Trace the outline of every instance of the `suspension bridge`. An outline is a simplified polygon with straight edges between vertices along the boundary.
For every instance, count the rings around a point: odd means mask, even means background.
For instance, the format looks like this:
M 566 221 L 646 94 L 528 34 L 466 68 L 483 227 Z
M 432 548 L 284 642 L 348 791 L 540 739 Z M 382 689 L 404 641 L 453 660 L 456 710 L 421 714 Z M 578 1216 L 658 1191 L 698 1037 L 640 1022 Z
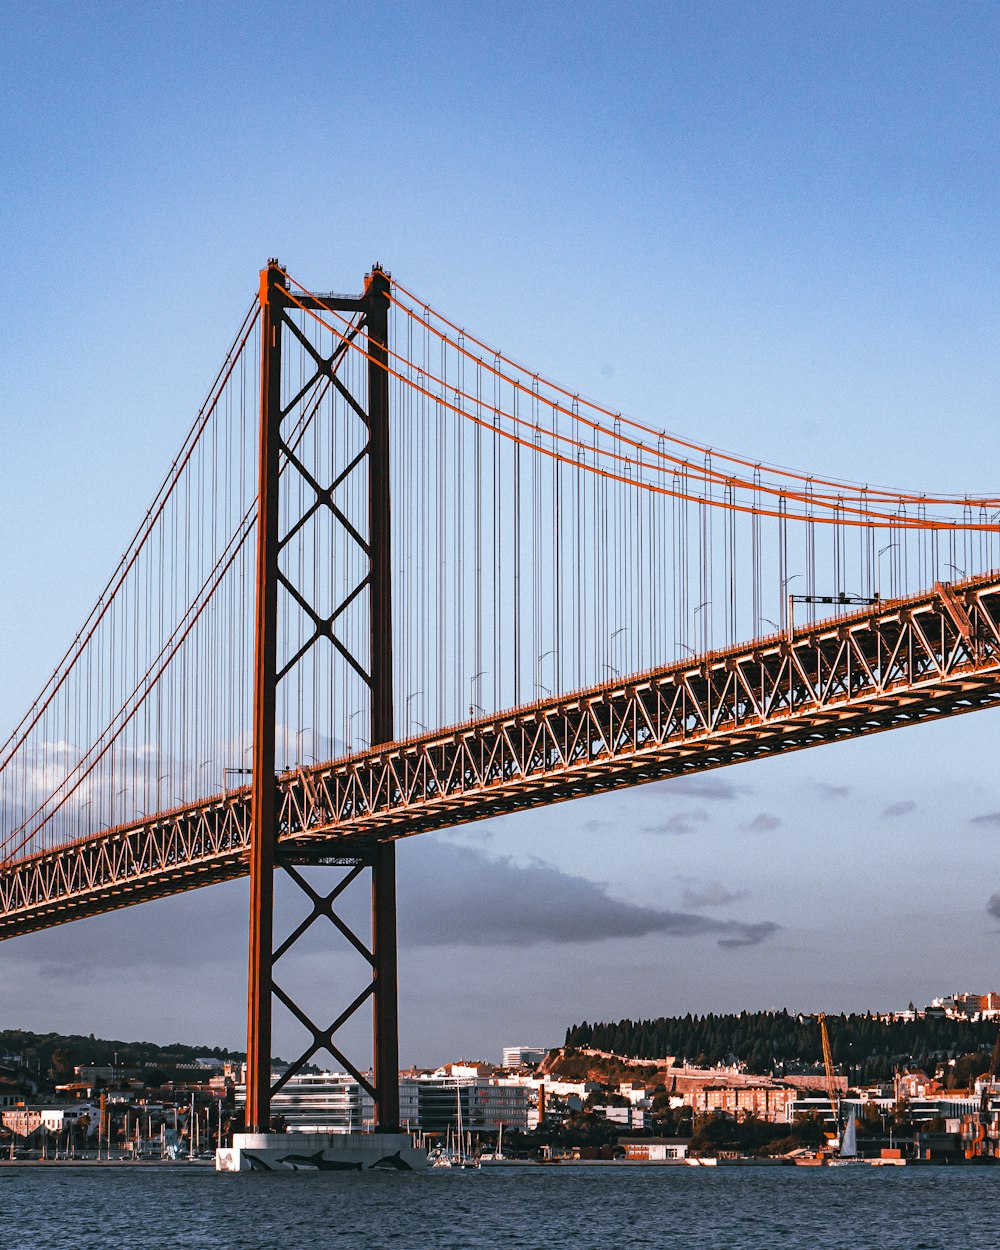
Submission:
M 589 401 L 509 358 L 374 266 L 359 295 L 315 293 L 271 260 L 207 397 L 149 509 L 84 623 L 0 752 L 0 937 L 9 937 L 248 874 L 250 878 L 247 1127 L 267 1131 L 272 1093 L 325 1050 L 373 1095 L 380 1129 L 399 1127 L 394 840 L 492 816 L 989 707 L 1000 700 L 1000 497 L 939 495 L 837 481 L 719 451 Z M 314 923 L 327 919 L 371 969 L 330 1025 L 321 1024 L 277 982 L 276 963 Z M 275 1084 L 271 1080 L 272 1002 L 291 1013 L 310 1042 Z M 370 1002 L 375 1062 L 364 1072 L 338 1047 L 337 1030 Z M 336 912 L 337 899 L 366 872 L 371 878 L 371 935 L 357 935 Z M 302 887 L 303 920 L 275 944 L 274 872 Z M 319 867 L 335 870 L 329 891 L 317 885 Z

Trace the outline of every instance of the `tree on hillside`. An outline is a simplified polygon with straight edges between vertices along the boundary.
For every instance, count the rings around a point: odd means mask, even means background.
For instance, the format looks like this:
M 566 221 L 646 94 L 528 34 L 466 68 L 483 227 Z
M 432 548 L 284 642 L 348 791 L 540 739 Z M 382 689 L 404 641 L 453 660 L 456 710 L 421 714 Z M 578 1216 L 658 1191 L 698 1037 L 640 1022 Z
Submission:
M 51 1052 L 50 1066 L 54 1076 L 59 1080 L 72 1074 L 74 1065 L 71 1051 L 63 1046 L 58 1046 Z
M 656 1059 L 671 1055 L 678 1061 L 713 1066 L 734 1055 L 754 1074 L 785 1074 L 807 1068 L 821 1069 L 822 1057 L 819 1028 L 815 1016 L 794 1015 L 784 1011 L 673 1017 L 584 1023 L 566 1029 L 567 1044 L 577 1048 L 607 1051 L 632 1060 Z M 930 1072 L 943 1060 L 993 1046 L 995 1023 L 934 1016 L 908 1020 L 886 1020 L 867 1013 L 828 1017 L 835 1061 L 852 1081 L 888 1081 L 897 1066 L 925 1066 Z
M 946 1089 L 964 1090 L 972 1088 L 976 1079 L 988 1072 L 992 1054 L 985 1051 L 977 1051 L 957 1059 L 953 1065 L 945 1066 L 944 1083 Z

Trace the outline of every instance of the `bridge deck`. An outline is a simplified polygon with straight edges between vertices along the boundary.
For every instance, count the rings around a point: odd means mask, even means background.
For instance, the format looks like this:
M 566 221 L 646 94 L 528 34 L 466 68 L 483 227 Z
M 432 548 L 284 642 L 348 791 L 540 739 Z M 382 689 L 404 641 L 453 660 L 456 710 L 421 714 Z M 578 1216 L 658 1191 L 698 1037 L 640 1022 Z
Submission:
M 778 635 L 340 760 L 285 774 L 278 779 L 280 853 L 296 860 L 361 857 L 373 841 L 403 837 L 502 814 L 988 707 L 1000 703 L 1000 574 L 992 574 L 797 629 L 792 636 Z M 247 871 L 249 796 L 244 788 L 0 867 L 0 939 L 244 875 Z

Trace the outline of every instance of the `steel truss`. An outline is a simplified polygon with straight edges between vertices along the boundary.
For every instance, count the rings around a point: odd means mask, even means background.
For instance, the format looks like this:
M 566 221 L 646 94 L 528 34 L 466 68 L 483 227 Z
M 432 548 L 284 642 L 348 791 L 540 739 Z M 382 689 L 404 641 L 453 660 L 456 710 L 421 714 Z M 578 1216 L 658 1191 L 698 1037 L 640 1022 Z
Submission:
M 310 1042 L 298 1058 L 292 1062 L 269 1089 L 272 1096 L 321 1051 L 326 1051 L 371 1095 L 378 1109 L 379 1092 L 374 1083 L 343 1053 L 334 1040 L 339 1029 L 374 997 L 377 989 L 378 963 L 376 953 L 347 925 L 333 906 L 344 892 L 365 870 L 373 868 L 378 852 L 377 846 L 361 847 L 351 856 L 323 857 L 297 855 L 293 847 L 278 854 L 278 862 L 310 904 L 310 911 L 274 950 L 272 956 L 272 993 L 310 1034 Z M 319 1027 L 273 978 L 273 966 L 317 921 L 328 920 L 343 938 L 361 955 L 371 969 L 371 977 L 358 994 L 327 1027 Z M 347 869 L 327 894 L 320 893 L 302 873 L 299 866 L 303 862 Z
M 277 778 L 280 856 L 374 855 L 383 841 L 595 793 L 677 776 L 1000 705 L 1000 573 L 863 610 L 767 639 L 393 745 Z M 249 793 L 244 789 L 7 865 L 0 870 L 0 937 L 8 937 L 248 873 Z

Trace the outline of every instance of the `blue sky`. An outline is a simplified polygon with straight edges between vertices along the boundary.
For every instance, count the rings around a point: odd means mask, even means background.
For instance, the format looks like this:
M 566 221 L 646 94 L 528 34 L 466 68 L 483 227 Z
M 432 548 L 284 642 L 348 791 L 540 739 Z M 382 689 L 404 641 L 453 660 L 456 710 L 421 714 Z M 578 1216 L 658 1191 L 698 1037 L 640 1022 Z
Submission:
M 37 5 L 4 14 L 0 120 L 7 285 L 0 413 L 5 594 L 0 602 L 0 723 L 13 725 L 79 622 L 145 509 L 202 397 L 269 255 L 318 288 L 352 290 L 375 258 L 457 320 L 573 388 L 713 445 L 832 475 L 937 490 L 996 490 L 999 18 L 990 4 L 860 4 L 210 5 L 161 6 Z M 710 775 L 702 789 L 660 786 L 500 821 L 401 848 L 403 1057 L 421 1061 L 498 1051 L 503 1043 L 553 1041 L 576 1019 L 788 1004 L 805 1009 L 887 1006 L 963 986 L 998 989 L 996 925 L 985 905 L 1000 883 L 994 848 L 1000 799 L 988 766 L 999 736 L 989 713 Z M 236 884 L 4 945 L 6 1024 L 240 1044 L 243 1025 L 243 887 Z M 466 945 L 459 916 L 435 931 L 426 924 L 447 891 L 493 921 L 488 944 Z M 594 940 L 555 941 L 543 921 L 559 891 L 593 921 Z M 741 926 L 778 925 L 756 944 L 719 946 Z M 508 925 L 512 897 L 537 899 L 536 915 Z M 714 920 L 680 931 L 667 912 Z

